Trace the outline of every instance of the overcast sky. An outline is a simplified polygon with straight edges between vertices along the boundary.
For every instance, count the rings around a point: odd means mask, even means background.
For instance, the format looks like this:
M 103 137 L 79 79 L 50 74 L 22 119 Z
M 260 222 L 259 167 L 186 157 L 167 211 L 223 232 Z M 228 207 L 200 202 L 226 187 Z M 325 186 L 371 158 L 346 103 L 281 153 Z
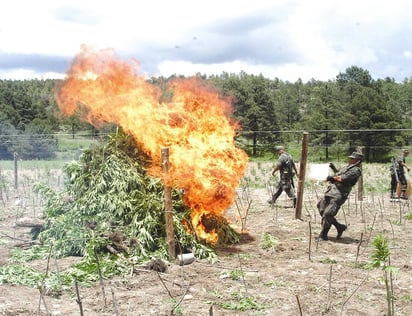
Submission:
M 305 82 L 312 79 L 325 81 L 332 79 L 351 66 L 358 66 L 369 71 L 373 79 L 393 78 L 399 82 L 412 76 L 412 0 L 381 1 L 377 0 L 323 0 L 206 0 L 110 0 L 15 0 L 0 2 L 0 79 L 62 78 L 83 43 L 101 49 L 112 48 L 120 58 L 127 60 L 134 58 L 141 62 L 141 75 L 168 77 L 173 74 L 188 76 L 198 73 L 210 75 L 215 74 L 245 72 L 249 74 L 261 74 L 270 79 L 278 78 L 284 81 L 294 82 L 300 78 Z

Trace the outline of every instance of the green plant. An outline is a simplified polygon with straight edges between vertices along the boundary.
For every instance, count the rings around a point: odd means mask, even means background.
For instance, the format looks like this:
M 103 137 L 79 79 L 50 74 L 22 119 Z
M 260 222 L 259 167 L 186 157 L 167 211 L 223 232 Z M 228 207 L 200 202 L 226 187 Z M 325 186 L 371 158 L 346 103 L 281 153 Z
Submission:
M 237 269 L 233 269 L 235 270 L 230 271 L 229 275 L 232 280 L 239 280 L 245 276 L 245 275 L 244 271 Z
M 284 287 L 291 286 L 291 283 L 283 280 L 284 279 L 279 279 L 272 281 L 264 282 L 264 285 L 270 287 Z
M 0 266 L 0 284 L 5 284 L 22 285 L 35 288 L 41 286 L 47 293 L 55 295 L 60 294 L 62 290 L 68 290 L 72 287 L 74 279 L 78 281 L 81 286 L 90 286 L 98 280 L 98 270 L 96 261 L 94 257 L 85 257 L 78 263 L 70 265 L 66 270 L 58 272 L 50 269 L 46 276 L 45 272 L 40 272 L 29 266 L 27 262 L 37 259 L 46 259 L 47 257 L 45 249 L 38 246 L 31 250 L 23 251 L 12 251 L 8 265 Z M 125 261 L 120 260 L 112 254 L 105 254 L 99 258 L 101 272 L 104 278 L 109 278 L 115 275 L 123 275 L 130 273 L 130 269 Z
M 276 237 L 269 233 L 264 233 L 261 241 L 260 246 L 262 249 L 274 248 L 278 245 L 279 241 Z
M 47 244 L 52 242 L 58 257 L 73 255 L 84 256 L 88 254 L 93 256 L 95 249 L 101 252 L 107 252 L 110 247 L 119 252 L 125 253 L 135 261 L 142 262 L 155 257 L 167 260 L 165 237 L 163 202 L 163 185 L 161 180 L 147 175 L 146 168 L 148 158 L 142 153 L 131 137 L 120 132 L 110 136 L 108 142 L 100 146 L 84 151 L 79 161 L 66 164 L 64 170 L 68 179 L 64 190 L 59 192 L 43 184 L 36 184 L 33 190 L 46 197 L 45 214 L 46 224 L 38 239 Z M 204 258 L 211 261 L 216 260 L 216 255 L 209 245 L 196 239 L 188 230 L 189 225 L 183 225 L 190 222 L 190 210 L 185 206 L 180 192 L 176 188 L 172 193 L 176 237 L 182 247 L 190 247 L 198 258 Z M 222 220 L 222 227 L 218 227 L 223 233 L 227 240 L 237 237 Z M 212 219 L 218 224 L 218 220 Z
M 254 310 L 259 311 L 264 309 L 266 305 L 257 302 L 255 298 L 251 296 L 246 296 L 241 292 L 237 292 L 231 293 L 231 297 L 226 297 L 223 295 L 216 292 L 210 293 L 215 297 L 222 300 L 218 302 L 206 302 L 208 303 L 217 305 L 225 309 L 232 310 L 241 311 Z
M 180 301 L 175 298 L 170 298 L 169 301 L 173 308 L 172 309 L 172 313 L 171 311 L 170 315 L 178 316 L 180 316 L 184 315 L 182 308 L 180 303 L 181 303 Z
M 383 272 L 383 279 L 385 286 L 388 311 L 388 316 L 393 316 L 394 314 L 393 287 L 392 289 L 392 273 L 397 273 L 397 268 L 390 265 L 390 252 L 389 245 L 387 240 L 383 234 L 379 234 L 373 239 L 374 252 L 372 253 L 370 267 L 373 268 L 381 268 Z
M 335 264 L 338 262 L 334 259 L 328 258 L 324 258 L 319 261 L 322 263 L 331 264 Z

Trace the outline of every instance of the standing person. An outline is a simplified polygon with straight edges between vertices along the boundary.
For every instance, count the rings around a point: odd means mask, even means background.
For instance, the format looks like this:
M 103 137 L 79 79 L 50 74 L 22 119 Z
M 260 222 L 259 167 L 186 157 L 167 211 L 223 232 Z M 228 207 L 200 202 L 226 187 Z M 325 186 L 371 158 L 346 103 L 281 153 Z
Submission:
M 352 188 L 357 182 L 361 175 L 361 170 L 360 165 L 364 156 L 357 152 L 353 152 L 349 157 L 348 155 L 349 161 L 348 165 L 338 170 L 331 162 L 329 166 L 337 175 L 332 176 L 328 176 L 326 180 L 330 182 L 330 183 L 322 199 L 318 202 L 317 206 L 322 217 L 322 229 L 319 238 L 320 241 L 324 240 L 328 240 L 328 233 L 332 225 L 337 229 L 337 239 L 340 239 L 343 233 L 347 228 L 347 226 L 338 222 L 335 217 L 341 207 L 347 199 L 350 193 Z
M 294 175 L 298 175 L 295 163 L 291 155 L 286 152 L 283 146 L 277 146 L 275 149 L 276 154 L 278 155 L 278 159 L 272 173 L 273 177 L 278 170 L 280 173 L 280 180 L 277 187 L 277 191 L 273 194 L 272 198 L 267 202 L 270 204 L 274 204 L 283 191 L 285 191 L 289 198 L 293 199 L 293 207 L 296 208 L 296 197 L 294 188 L 293 179 Z
M 406 193 L 407 187 L 407 180 L 405 174 L 405 167 L 409 172 L 411 168 L 406 165 L 406 158 L 409 154 L 409 150 L 403 149 L 401 154 L 397 157 L 392 158 L 392 164 L 390 169 L 391 175 L 391 192 L 390 199 L 398 199 L 397 192 L 397 187 L 399 182 L 401 185 L 401 193 L 400 198 L 407 199 Z

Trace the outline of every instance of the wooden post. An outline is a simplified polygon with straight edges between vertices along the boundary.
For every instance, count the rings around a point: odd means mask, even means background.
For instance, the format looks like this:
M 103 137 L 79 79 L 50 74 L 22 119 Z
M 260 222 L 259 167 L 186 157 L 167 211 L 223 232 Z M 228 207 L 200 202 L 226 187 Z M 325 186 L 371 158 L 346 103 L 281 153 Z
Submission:
M 360 201 L 364 200 L 363 199 L 363 176 L 362 173 L 358 180 L 358 199 Z M 359 146 L 357 148 L 357 152 L 363 154 L 363 148 Z M 360 165 L 361 173 L 362 171 L 362 162 Z
M 306 170 L 307 157 L 308 149 L 308 132 L 304 132 L 303 134 L 302 147 L 301 159 L 300 163 L 299 176 L 297 194 L 297 200 L 295 212 L 295 218 L 297 219 L 301 219 L 302 210 L 303 194 L 304 185 Z
M 166 241 L 168 254 L 170 259 L 174 260 L 176 258 L 176 254 L 174 234 L 173 216 L 172 197 L 172 188 L 166 183 L 168 178 L 169 162 L 169 148 L 165 147 L 161 149 L 162 159 L 162 169 L 164 177 L 164 193 L 165 213 L 166 235 Z
M 14 187 L 16 191 L 18 188 L 18 165 L 17 163 L 18 159 L 18 155 L 15 151 L 14 154 Z

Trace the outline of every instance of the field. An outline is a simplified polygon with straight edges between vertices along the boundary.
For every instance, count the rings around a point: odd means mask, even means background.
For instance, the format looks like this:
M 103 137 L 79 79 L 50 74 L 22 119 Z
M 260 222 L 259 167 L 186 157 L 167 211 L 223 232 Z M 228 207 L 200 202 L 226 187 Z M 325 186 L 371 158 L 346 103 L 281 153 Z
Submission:
M 364 165 L 363 192 L 361 198 L 356 186 L 338 216 L 338 220 L 349 225 L 341 240 L 334 239 L 335 231 L 331 230 L 329 242 L 316 242 L 320 229 L 320 220 L 316 207 L 317 201 L 326 187 L 325 183 L 305 182 L 302 217 L 296 220 L 292 202 L 283 194 L 275 206 L 267 205 L 273 179 L 269 179 L 270 163 L 251 163 L 242 185 L 237 189 L 238 199 L 226 214 L 233 224 L 244 229 L 240 244 L 217 248 L 218 261 L 214 263 L 198 259 L 187 265 L 181 265 L 177 262 L 167 262 L 167 271 L 161 272 L 131 266 L 129 275 L 102 280 L 89 287 L 80 287 L 76 293 L 75 286 L 57 296 L 43 294 L 39 288 L 7 283 L 0 284 L 0 315 L 81 315 L 80 309 L 86 315 L 323 315 L 388 315 L 388 296 L 384 280 L 392 289 L 394 315 L 412 315 L 412 283 L 411 206 L 409 201 L 391 202 L 388 198 L 389 176 L 385 165 Z M 37 181 L 43 181 L 54 186 L 61 186 L 63 175 L 59 169 L 29 169 L 21 171 L 18 191 L 13 190 L 13 170 L 3 170 L 2 203 L 0 218 L 0 265 L 4 268 L 9 265 L 10 250 L 29 246 L 29 228 L 17 226 L 16 221 L 23 217 L 36 217 L 41 215 L 42 200 L 30 191 L 30 186 Z M 65 271 L 80 258 L 72 257 L 56 260 L 35 260 L 26 264 L 37 271 Z M 377 249 L 373 242 L 377 236 L 383 236 L 388 241 L 390 262 L 381 262 L 394 268 L 383 270 L 384 265 L 373 268 L 369 266 Z

